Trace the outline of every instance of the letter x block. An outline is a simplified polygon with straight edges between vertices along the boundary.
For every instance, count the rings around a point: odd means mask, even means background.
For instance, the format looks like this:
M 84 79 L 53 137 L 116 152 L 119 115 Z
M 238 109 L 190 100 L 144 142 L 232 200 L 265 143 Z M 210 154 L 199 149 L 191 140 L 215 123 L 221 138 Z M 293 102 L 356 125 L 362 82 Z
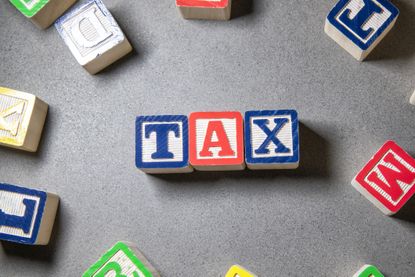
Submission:
M 0 183 L 0 240 L 5 240 L 25 244 L 44 245 L 48 244 L 52 230 L 59 201 L 59 197 L 54 194 L 7 184 Z
M 415 105 L 415 90 L 411 98 L 410 99 L 410 103 L 413 105 Z
M 384 275 L 375 267 L 371 265 L 365 265 L 357 272 L 352 276 L 355 277 L 384 277 Z
M 243 119 L 239 112 L 196 112 L 189 115 L 189 150 L 190 162 L 193 167 L 199 170 L 209 171 L 224 170 L 241 170 L 245 169 L 244 156 Z
M 222 20 L 229 20 L 231 16 L 231 6 L 232 0 L 176 0 L 176 4 L 182 14 L 183 18 L 188 19 L 199 19 Z
M 193 170 L 189 163 L 188 150 L 188 120 L 186 116 L 182 115 L 165 115 L 161 116 L 139 116 L 136 120 L 136 167 L 147 173 L 179 173 L 192 172 Z
M 115 20 L 108 10 L 104 5 L 101 0 L 90 0 L 83 4 L 78 4 L 56 21 L 55 26 L 60 35 L 71 51 L 77 60 L 89 73 L 94 74 L 98 72 L 127 54 L 132 51 L 132 47 Z
M 387 141 L 358 174 L 352 182 L 352 185 L 364 196 L 387 215 L 392 215 L 398 212 L 411 197 L 415 192 L 415 160 L 393 141 Z
M 367 56 L 393 27 L 399 14 L 399 10 L 388 0 L 340 0 L 331 11 L 326 19 L 325 30 L 328 36 L 334 40 L 354 57 L 360 61 L 364 60 Z
M 159 273 L 154 268 L 148 261 L 142 253 L 138 250 L 136 246 L 128 242 L 118 242 L 109 250 L 93 265 L 81 276 L 86 277 L 92 277 L 117 276 L 145 277 L 160 277 Z
M 298 167 L 299 163 L 299 124 L 296 110 L 266 110 L 264 111 L 247 111 L 245 114 L 245 132 L 246 163 L 249 169 L 294 169 Z
M 225 276 L 226 277 L 257 277 L 257 276 L 240 266 L 238 265 L 233 265 L 229 270 Z
M 36 152 L 38 147 L 48 109 L 48 105 L 34 95 L 6 88 L 0 87 L 0 145 L 6 146 L 32 152 Z

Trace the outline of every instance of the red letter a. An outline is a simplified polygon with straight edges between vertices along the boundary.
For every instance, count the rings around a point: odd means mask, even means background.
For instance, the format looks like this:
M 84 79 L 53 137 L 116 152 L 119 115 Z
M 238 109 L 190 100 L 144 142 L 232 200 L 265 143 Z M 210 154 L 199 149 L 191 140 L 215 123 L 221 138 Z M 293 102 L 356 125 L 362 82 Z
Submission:
M 200 156 L 205 156 L 210 157 L 214 155 L 210 150 L 210 148 L 215 147 L 220 147 L 221 149 L 218 154 L 220 156 L 232 156 L 235 154 L 231 147 L 225 130 L 221 121 L 210 121 L 208 124 L 207 130 L 204 142 L 202 151 L 199 152 Z M 218 141 L 212 141 L 213 133 L 217 133 L 216 134 Z

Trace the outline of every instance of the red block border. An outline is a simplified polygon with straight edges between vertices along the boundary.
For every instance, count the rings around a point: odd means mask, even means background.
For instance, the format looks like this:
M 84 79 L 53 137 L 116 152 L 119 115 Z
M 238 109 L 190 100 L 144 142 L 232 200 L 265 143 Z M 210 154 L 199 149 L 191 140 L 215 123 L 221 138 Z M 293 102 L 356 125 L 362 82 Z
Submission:
M 176 5 L 180 7 L 192 7 L 211 8 L 226 8 L 229 4 L 229 0 L 211 1 L 191 0 L 176 0 Z

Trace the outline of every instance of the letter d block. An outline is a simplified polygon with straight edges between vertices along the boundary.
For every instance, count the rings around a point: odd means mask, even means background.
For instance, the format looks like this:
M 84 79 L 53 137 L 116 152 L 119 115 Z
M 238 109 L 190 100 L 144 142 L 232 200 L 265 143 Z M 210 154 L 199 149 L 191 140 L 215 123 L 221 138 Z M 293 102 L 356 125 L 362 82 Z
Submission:
M 188 120 L 186 116 L 182 115 L 165 115 L 161 116 L 139 116 L 136 120 L 136 167 L 147 173 L 183 173 L 192 172 L 193 170 L 189 163 L 188 150 Z
M 54 194 L 7 184 L 0 183 L 0 240 L 5 240 L 13 242 L 25 244 L 44 245 L 48 244 L 52 230 L 60 197 Z
M 363 61 L 367 56 L 393 27 L 399 14 L 399 10 L 387 0 L 340 0 L 334 8 L 330 12 L 326 20 L 325 27 L 325 32 L 342 47 L 358 60 Z
M 415 159 L 408 154 L 393 141 L 387 141 L 365 166 L 357 175 L 352 182 L 352 185 L 364 196 L 383 212 L 387 215 L 392 215 L 398 212 L 413 195 L 415 192 Z
M 101 0 L 91 0 L 83 4 L 78 4 L 56 21 L 55 26 L 60 35 L 71 51 L 79 63 L 91 74 L 95 74 L 122 57 L 132 51 L 132 47 L 113 17 L 104 5 Z
M 222 20 L 229 20 L 231 16 L 231 6 L 232 0 L 176 0 L 176 5 L 179 9 L 184 19 L 199 19 Z
M 226 277 L 258 277 L 241 266 L 237 265 L 233 265 L 229 270 L 225 276 Z
M 360 270 L 353 275 L 353 277 L 384 277 L 384 275 L 375 267 L 371 265 L 364 265 Z

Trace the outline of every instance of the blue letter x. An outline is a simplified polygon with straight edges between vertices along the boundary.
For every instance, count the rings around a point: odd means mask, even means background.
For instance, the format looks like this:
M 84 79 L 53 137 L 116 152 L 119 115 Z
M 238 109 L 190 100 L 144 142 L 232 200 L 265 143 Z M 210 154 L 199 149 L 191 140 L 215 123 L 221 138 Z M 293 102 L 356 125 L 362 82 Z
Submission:
M 173 153 L 169 152 L 168 149 L 168 135 L 170 131 L 174 132 L 175 137 L 179 137 L 179 128 L 178 124 L 155 124 L 153 125 L 147 125 L 145 131 L 145 138 L 149 138 L 152 132 L 155 132 L 156 134 L 157 151 L 151 155 L 152 159 L 170 159 L 174 157 Z
M 271 141 L 275 144 L 276 148 L 275 149 L 275 153 L 285 153 L 290 152 L 290 149 L 283 145 L 280 140 L 276 137 L 277 134 L 282 128 L 289 120 L 286 118 L 275 118 L 274 121 L 276 125 L 272 131 L 267 126 L 269 122 L 269 120 L 265 119 L 257 119 L 253 120 L 254 124 L 258 125 L 267 136 L 267 137 L 258 149 L 254 150 L 256 154 L 267 154 L 270 152 L 267 148 Z

